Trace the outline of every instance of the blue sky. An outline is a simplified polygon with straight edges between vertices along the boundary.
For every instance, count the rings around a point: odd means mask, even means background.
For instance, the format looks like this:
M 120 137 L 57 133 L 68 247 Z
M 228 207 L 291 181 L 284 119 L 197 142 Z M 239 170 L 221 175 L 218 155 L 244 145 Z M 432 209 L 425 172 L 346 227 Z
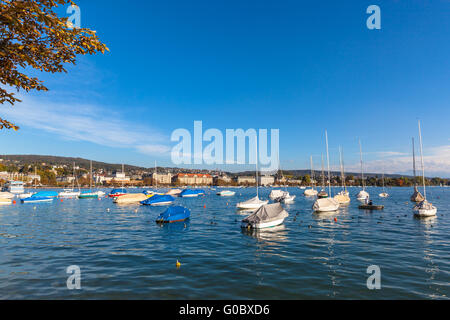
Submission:
M 332 168 L 338 167 L 338 146 L 343 145 L 347 170 L 358 170 L 359 153 L 358 136 L 362 139 L 367 171 L 411 173 L 411 136 L 417 137 L 417 120 L 421 119 L 424 139 L 427 173 L 450 177 L 450 131 L 448 127 L 450 116 L 450 40 L 450 3 L 446 1 L 138 1 L 131 2 L 91 1 L 79 0 L 83 27 L 94 29 L 111 50 L 108 54 L 80 58 L 76 67 L 68 67 L 68 74 L 41 76 L 51 91 L 46 93 L 20 94 L 25 101 L 12 109 L 5 105 L 1 114 L 21 126 L 19 132 L 2 132 L 0 147 L 3 154 L 47 154 L 65 156 L 76 156 L 114 163 L 127 163 L 151 167 L 156 159 L 160 165 L 171 166 L 169 149 L 174 145 L 169 139 L 173 129 L 182 128 L 192 130 L 194 120 L 202 120 L 204 128 L 280 129 L 280 156 L 282 169 L 309 168 L 309 156 L 313 154 L 316 167 L 320 165 L 320 155 L 324 150 L 324 130 L 328 130 Z M 366 7 L 375 3 L 381 7 L 381 30 L 369 30 L 366 26 Z M 245 166 L 214 166 L 234 171 L 249 168 Z

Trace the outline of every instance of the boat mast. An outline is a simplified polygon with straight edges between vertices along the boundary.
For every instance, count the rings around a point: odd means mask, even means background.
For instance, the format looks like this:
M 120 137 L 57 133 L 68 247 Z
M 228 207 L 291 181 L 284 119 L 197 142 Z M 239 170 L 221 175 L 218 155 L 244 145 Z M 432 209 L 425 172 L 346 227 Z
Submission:
M 412 139 L 413 162 L 413 166 L 414 182 L 414 186 L 417 187 L 417 180 L 416 171 L 415 154 L 415 149 L 414 136 Z
M 322 191 L 324 191 L 325 187 L 325 180 L 324 165 L 324 160 L 323 153 L 321 154 L 322 160 Z
M 329 157 L 328 142 L 328 138 L 327 131 L 325 131 L 326 139 L 327 158 L 328 178 L 329 195 L 330 197 L 332 196 L 331 191 L 331 181 L 330 166 Z
M 74 190 L 75 180 L 75 161 L 73 164 L 73 174 L 72 187 L 72 191 Z
M 346 191 L 345 174 L 344 170 L 343 153 L 341 145 L 339 148 L 340 158 L 341 174 L 342 184 L 342 188 L 343 186 L 344 191 Z
M 424 198 L 426 201 L 426 191 L 425 174 L 424 168 L 423 153 L 423 146 L 421 132 L 421 126 L 420 121 L 419 119 L 418 124 L 419 134 L 420 144 L 421 160 L 422 170 L 422 174 L 424 193 Z
M 155 171 L 154 169 L 155 175 L 155 189 L 157 189 L 157 164 L 155 159 Z
M 361 140 L 359 139 L 360 155 L 361 169 L 361 173 L 362 185 L 364 192 L 365 190 L 365 184 L 364 177 L 363 162 L 362 149 Z
M 92 160 L 90 160 L 90 191 L 92 191 Z
M 313 162 L 312 156 L 310 156 L 311 168 L 311 186 L 313 190 L 314 188 L 314 177 Z
M 124 185 L 125 176 L 124 169 L 124 164 L 122 164 L 122 172 L 123 176 L 122 183 L 122 191 L 123 193 Z
M 256 142 L 256 146 L 255 150 L 256 154 L 256 167 L 255 165 L 256 169 L 256 189 L 257 197 L 259 200 L 259 192 L 258 175 L 258 148 L 257 143 L 259 142 Z
M 34 181 L 34 189 L 36 189 L 36 184 L 37 176 L 36 178 L 37 174 L 36 167 L 35 165 L 35 171 L 34 169 L 35 173 L 34 176 L 35 174 Z

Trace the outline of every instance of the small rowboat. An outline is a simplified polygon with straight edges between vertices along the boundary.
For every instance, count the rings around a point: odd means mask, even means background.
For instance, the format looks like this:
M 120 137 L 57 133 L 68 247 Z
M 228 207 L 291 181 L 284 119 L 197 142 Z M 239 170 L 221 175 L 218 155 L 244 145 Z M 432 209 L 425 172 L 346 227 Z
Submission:
M 384 209 L 384 205 L 361 205 L 360 204 L 359 209 L 368 210 L 382 210 Z
M 156 220 L 157 223 L 170 223 L 179 222 L 187 220 L 190 216 L 190 211 L 186 208 L 179 206 L 172 206 L 174 207 L 169 207 L 165 212 L 161 213 L 157 219 Z

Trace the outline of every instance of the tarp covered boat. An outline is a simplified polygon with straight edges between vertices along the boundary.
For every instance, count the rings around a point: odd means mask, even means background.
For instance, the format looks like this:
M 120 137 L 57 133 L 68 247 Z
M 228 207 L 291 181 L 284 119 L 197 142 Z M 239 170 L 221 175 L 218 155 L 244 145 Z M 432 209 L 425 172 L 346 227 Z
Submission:
M 182 191 L 180 195 L 182 197 L 197 197 L 203 193 L 204 195 L 204 191 L 202 190 L 201 190 L 186 189 Z
M 124 188 L 116 188 L 112 190 L 108 195 L 110 197 L 117 197 L 122 196 L 126 194 L 127 194 L 127 190 Z
M 168 195 L 154 195 L 154 196 L 150 198 L 140 202 L 141 204 L 146 205 L 157 206 L 168 205 L 172 203 L 173 203 L 174 199 L 172 196 Z
M 157 219 L 156 220 L 157 223 L 172 223 L 177 222 L 184 221 L 190 217 L 190 211 L 186 208 L 179 206 L 172 206 L 174 207 L 169 207 L 165 212 L 161 213 Z
M 36 194 L 28 198 L 22 199 L 21 200 L 22 203 L 32 203 L 47 202 L 51 202 L 53 201 L 55 197 L 53 197 L 37 196 Z
M 129 194 L 126 194 L 119 197 L 115 197 L 113 201 L 114 203 L 121 204 L 138 203 L 147 199 L 153 196 L 154 195 L 151 195 L 149 196 L 143 193 L 133 193 Z
M 339 208 L 339 203 L 333 198 L 324 198 L 320 199 L 317 199 L 314 204 L 312 209 L 316 212 L 330 212 L 337 211 Z
M 285 219 L 289 216 L 288 212 L 284 209 L 280 203 L 275 203 L 261 206 L 256 212 L 243 220 L 241 226 L 243 228 L 260 229 L 274 227 L 279 225 L 283 223 Z

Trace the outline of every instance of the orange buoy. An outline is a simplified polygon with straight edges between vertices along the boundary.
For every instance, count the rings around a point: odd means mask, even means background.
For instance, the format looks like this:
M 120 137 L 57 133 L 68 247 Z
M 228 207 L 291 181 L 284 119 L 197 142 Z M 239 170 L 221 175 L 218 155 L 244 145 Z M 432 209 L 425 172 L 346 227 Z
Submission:
M 60 199 L 61 202 L 63 202 L 63 199 Z
M 13 204 L 16 204 L 16 200 L 13 200 Z
M 203 208 L 206 208 L 206 205 L 204 205 Z
M 334 221 L 337 222 L 337 218 L 335 216 Z

